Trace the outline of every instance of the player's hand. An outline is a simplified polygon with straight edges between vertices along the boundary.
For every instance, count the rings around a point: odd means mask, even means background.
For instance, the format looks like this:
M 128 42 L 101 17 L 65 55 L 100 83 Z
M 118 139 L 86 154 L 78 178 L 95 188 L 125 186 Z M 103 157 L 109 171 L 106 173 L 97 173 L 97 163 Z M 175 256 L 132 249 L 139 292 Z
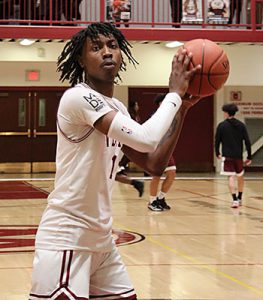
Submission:
M 246 166 L 249 166 L 252 162 L 252 160 L 246 159 L 248 160 L 244 160 L 246 161 L 244 162 Z
M 189 82 L 192 77 L 201 67 L 201 65 L 198 65 L 190 70 L 190 64 L 192 57 L 192 53 L 187 54 L 186 48 L 185 50 L 184 48 L 180 54 L 176 53 L 174 57 L 172 63 L 172 70 L 170 74 L 169 83 L 169 92 L 175 92 L 179 94 L 182 98 L 184 96 L 188 88 L 189 84 Z

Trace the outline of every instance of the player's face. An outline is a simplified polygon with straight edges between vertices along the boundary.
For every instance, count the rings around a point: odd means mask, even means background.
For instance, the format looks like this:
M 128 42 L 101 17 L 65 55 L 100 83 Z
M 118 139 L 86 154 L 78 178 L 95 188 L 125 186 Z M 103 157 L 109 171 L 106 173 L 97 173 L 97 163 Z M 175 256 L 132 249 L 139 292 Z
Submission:
M 85 71 L 86 76 L 87 80 L 93 82 L 95 85 L 96 81 L 113 83 L 115 78 L 119 72 L 122 60 L 121 51 L 118 44 L 117 40 L 112 36 L 106 37 L 100 34 L 99 34 L 96 40 L 92 41 L 91 39 L 87 39 L 83 51 L 80 61 Z

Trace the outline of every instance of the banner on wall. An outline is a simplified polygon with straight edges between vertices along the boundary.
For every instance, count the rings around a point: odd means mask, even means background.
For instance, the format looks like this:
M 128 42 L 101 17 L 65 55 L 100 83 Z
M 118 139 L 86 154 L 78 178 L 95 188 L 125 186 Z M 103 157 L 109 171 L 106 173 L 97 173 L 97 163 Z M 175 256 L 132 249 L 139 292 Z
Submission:
M 201 0 L 183 0 L 183 4 L 182 8 L 183 12 L 182 16 L 182 23 L 202 23 L 203 19 L 202 18 L 202 5 Z
M 250 99 L 243 99 L 242 92 L 240 91 L 231 91 L 230 94 L 230 101 L 238 106 L 240 114 L 245 118 L 263 118 L 263 102 L 261 101 L 254 100 Z
M 229 12 L 230 14 L 229 7 L 229 0 L 208 0 L 207 10 L 208 8 L 207 17 L 208 23 L 223 24 L 227 24 L 229 20 Z
M 106 17 L 108 21 L 119 22 L 128 22 L 131 18 L 131 1 L 129 0 L 107 0 L 106 3 Z

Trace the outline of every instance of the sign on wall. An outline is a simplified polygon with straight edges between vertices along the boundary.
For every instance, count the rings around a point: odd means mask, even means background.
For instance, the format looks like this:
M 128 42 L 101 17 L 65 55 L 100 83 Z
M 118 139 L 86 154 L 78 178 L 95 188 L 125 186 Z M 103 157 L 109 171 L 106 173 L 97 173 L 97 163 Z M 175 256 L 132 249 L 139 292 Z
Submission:
M 107 0 L 106 3 L 106 17 L 108 21 L 119 22 L 123 22 L 127 23 L 131 18 L 131 1 L 129 0 Z M 119 26 L 119 24 L 116 25 Z M 124 25 L 127 26 L 127 24 Z
M 202 5 L 201 0 L 183 0 L 183 4 L 182 8 L 183 12 L 182 22 L 185 23 L 200 23 L 203 21 L 202 16 Z
M 208 23 L 223 24 L 227 24 L 229 20 L 229 0 L 208 0 L 207 9 L 207 17 Z

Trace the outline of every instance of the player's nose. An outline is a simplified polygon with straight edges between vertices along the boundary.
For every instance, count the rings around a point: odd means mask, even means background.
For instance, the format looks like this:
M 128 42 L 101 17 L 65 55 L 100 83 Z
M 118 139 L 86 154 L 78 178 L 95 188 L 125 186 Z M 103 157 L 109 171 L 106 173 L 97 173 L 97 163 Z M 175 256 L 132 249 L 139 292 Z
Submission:
M 103 56 L 104 58 L 108 57 L 112 57 L 112 52 L 110 48 L 106 45 L 103 47 Z

